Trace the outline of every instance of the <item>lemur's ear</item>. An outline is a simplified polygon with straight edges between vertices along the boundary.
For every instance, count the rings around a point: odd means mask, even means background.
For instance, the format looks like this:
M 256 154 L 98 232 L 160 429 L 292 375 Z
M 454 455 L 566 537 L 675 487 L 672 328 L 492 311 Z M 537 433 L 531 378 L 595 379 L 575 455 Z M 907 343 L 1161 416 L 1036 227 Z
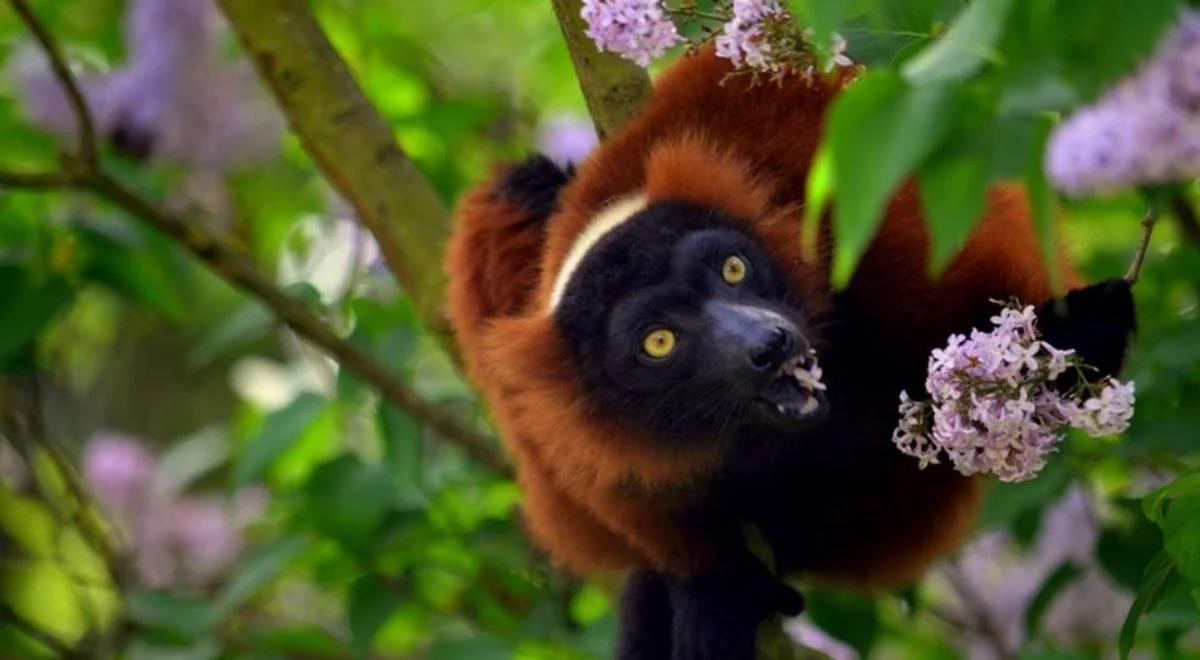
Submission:
M 1062 299 L 1057 299 L 1044 303 L 1037 311 L 1039 326 L 1045 341 L 1059 349 L 1073 349 L 1084 362 L 1098 370 L 1085 373 L 1090 382 L 1118 374 L 1123 364 L 1129 340 L 1136 329 L 1135 306 L 1129 282 L 1121 279 L 1112 279 L 1071 291 Z

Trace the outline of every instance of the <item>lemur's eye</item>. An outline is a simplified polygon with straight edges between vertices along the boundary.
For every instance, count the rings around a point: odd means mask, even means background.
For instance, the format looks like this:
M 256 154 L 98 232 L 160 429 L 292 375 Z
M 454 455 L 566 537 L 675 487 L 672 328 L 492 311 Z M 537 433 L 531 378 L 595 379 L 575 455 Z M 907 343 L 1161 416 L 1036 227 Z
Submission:
M 674 350 L 676 343 L 676 337 L 675 333 L 667 329 L 657 329 L 649 333 L 644 337 L 642 347 L 644 352 L 649 356 L 656 359 L 661 359 L 666 357 Z
M 745 279 L 747 268 L 743 258 L 733 255 L 726 258 L 722 267 L 722 276 L 725 282 L 732 285 L 736 285 Z

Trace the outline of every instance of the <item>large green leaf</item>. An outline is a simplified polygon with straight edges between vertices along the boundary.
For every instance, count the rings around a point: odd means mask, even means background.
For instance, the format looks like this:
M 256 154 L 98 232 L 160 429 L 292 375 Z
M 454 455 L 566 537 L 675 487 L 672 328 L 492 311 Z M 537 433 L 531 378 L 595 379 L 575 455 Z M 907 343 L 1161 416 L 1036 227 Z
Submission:
M 148 627 L 165 629 L 190 640 L 197 639 L 206 633 L 216 621 L 214 606 L 203 599 L 174 594 L 162 591 L 136 590 L 126 594 L 125 600 L 127 616 L 133 621 Z
M 958 80 L 970 76 L 986 63 L 1001 58 L 994 46 L 1004 31 L 1013 0 L 974 0 L 956 19 L 948 32 L 905 63 L 902 69 L 905 78 L 915 85 L 926 85 Z
M 1162 525 L 1166 550 L 1182 574 L 1195 583 L 1200 584 L 1200 491 L 1193 491 L 1176 497 L 1168 507 Z
M 1045 174 L 1042 157 L 1053 126 L 1050 118 L 1043 118 L 1027 163 L 1025 175 L 1025 183 L 1039 245 L 1048 273 L 1052 288 L 1056 293 L 1062 290 L 1061 273 L 1059 265 L 1060 248 L 1056 212 L 1056 199 Z
M 258 433 L 250 438 L 235 460 L 231 475 L 231 487 L 236 488 L 246 485 L 262 475 L 272 464 L 319 416 L 329 403 L 324 398 L 311 392 L 305 392 L 296 397 L 291 403 L 267 417 Z
M 72 299 L 73 291 L 67 282 L 59 277 L 39 278 L 20 268 L 5 266 L 0 268 L 0 322 L 0 367 L 11 361 L 31 344 L 42 330 Z
M 105 285 L 118 293 L 159 313 L 172 320 L 179 321 L 187 316 L 186 297 L 174 271 L 168 264 L 166 254 L 159 252 L 162 246 L 139 240 L 134 234 L 103 231 L 102 227 L 79 227 L 76 232 L 85 256 L 82 273 L 85 277 Z
M 1200 471 L 1181 476 L 1174 481 L 1150 493 L 1143 498 L 1143 510 L 1150 519 L 1161 525 L 1165 523 L 1166 506 L 1174 498 L 1181 496 L 1189 496 L 1200 492 Z
M 386 621 L 401 604 L 401 599 L 394 589 L 383 583 L 377 576 L 367 575 L 357 580 L 348 594 L 346 609 L 348 624 L 357 654 L 361 657 L 368 656 L 373 647 L 375 636 Z
M 318 532 L 338 541 L 351 550 L 363 551 L 381 526 L 395 502 L 395 489 L 390 475 L 380 466 L 366 464 L 354 454 L 344 454 L 322 465 L 313 472 L 305 486 L 306 514 Z
M 221 620 L 231 615 L 248 600 L 276 579 L 287 567 L 307 546 L 307 540 L 300 537 L 286 537 L 271 542 L 254 550 L 242 563 L 234 577 L 225 584 L 213 603 L 216 619 Z
M 1119 638 L 1119 649 L 1122 660 L 1127 659 L 1136 639 L 1140 619 L 1155 606 L 1177 574 L 1176 567 L 1165 551 L 1155 557 L 1145 569 L 1136 597 L 1124 621 Z
M 1077 578 L 1083 572 L 1078 565 L 1073 562 L 1069 561 L 1060 565 L 1047 577 L 1026 609 L 1025 616 L 1025 629 L 1028 637 L 1035 638 L 1040 627 L 1044 615 L 1064 588 Z
M 965 243 L 971 231 L 982 217 L 984 211 L 988 179 L 987 162 L 976 153 L 956 151 L 931 159 L 921 166 L 918 176 L 922 203 L 930 232 L 931 248 L 929 267 L 931 274 L 940 273 Z
M 867 75 L 849 88 L 836 102 L 830 113 L 828 140 L 831 149 L 836 189 L 834 283 L 839 288 L 846 285 L 882 220 L 885 207 L 894 190 L 942 141 L 952 123 L 956 104 L 956 92 L 948 86 L 934 86 L 918 89 L 912 88 L 893 72 L 883 71 Z

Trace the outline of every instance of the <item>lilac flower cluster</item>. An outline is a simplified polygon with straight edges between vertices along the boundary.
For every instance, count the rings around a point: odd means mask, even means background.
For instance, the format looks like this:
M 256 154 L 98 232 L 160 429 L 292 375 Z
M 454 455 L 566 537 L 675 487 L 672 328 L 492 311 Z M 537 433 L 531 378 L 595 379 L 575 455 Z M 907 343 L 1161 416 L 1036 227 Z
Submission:
M 1003 481 L 1024 481 L 1036 475 L 1070 426 L 1096 437 L 1124 432 L 1133 414 L 1134 384 L 1108 379 L 1095 386 L 1082 379 L 1068 392 L 1057 391 L 1052 383 L 1067 371 L 1084 367 L 1072 350 L 1060 350 L 1040 339 L 1033 307 L 1019 309 L 1007 308 L 991 319 L 995 327 L 990 333 L 974 329 L 970 336 L 952 335 L 944 348 L 932 351 L 925 385 L 931 400 L 914 402 L 905 391 L 900 394 L 900 421 L 893 435 L 893 443 L 904 453 L 918 458 L 922 467 L 939 463 L 943 454 L 961 474 L 993 473 Z
M 210 0 L 134 0 L 126 4 L 125 35 L 128 57 L 121 67 L 105 73 L 80 75 L 80 82 L 99 131 L 118 148 L 136 156 L 150 156 L 197 171 L 217 173 L 258 162 L 277 153 L 284 128 L 283 119 L 266 98 L 248 62 L 241 58 L 229 63 L 221 45 L 221 18 L 218 6 Z M 18 84 L 24 113 L 34 122 L 56 134 L 73 138 L 76 132 L 75 119 L 65 95 L 40 52 L 20 51 L 9 66 Z
M 675 25 L 667 15 L 659 0 L 584 0 L 581 14 L 588 25 L 587 36 L 593 40 L 601 52 L 608 51 L 631 60 L 644 67 L 654 58 L 661 56 L 668 49 L 683 41 Z
M 715 40 L 716 53 L 732 62 L 737 66 L 745 66 L 756 70 L 775 71 L 782 65 L 773 52 L 774 45 L 764 32 L 765 24 L 771 21 L 786 20 L 786 14 L 777 0 L 733 0 L 731 7 L 732 15 L 730 19 L 724 26 L 721 33 Z
M 796 71 L 808 75 L 816 71 L 814 49 L 811 44 L 811 34 L 795 27 L 779 0 L 716 0 L 710 10 L 702 13 L 686 3 L 677 10 L 669 10 L 661 0 L 584 0 L 582 14 L 588 26 L 586 33 L 601 51 L 613 52 L 644 67 L 654 58 L 661 56 L 668 48 L 687 41 L 679 33 L 669 14 L 677 14 L 682 20 L 703 23 L 717 23 L 720 27 L 705 24 L 699 43 L 712 39 L 718 56 L 728 59 L 740 69 L 758 72 L 780 73 L 786 71 Z M 846 45 L 845 40 L 835 36 L 829 50 L 827 68 L 849 66 L 853 63 L 844 53 Z
M 210 586 L 226 574 L 244 551 L 244 530 L 264 513 L 266 502 L 265 490 L 244 488 L 232 501 L 220 495 L 181 494 L 146 445 L 135 438 L 105 433 L 92 437 L 84 449 L 83 474 L 109 515 L 131 542 L 137 579 L 140 583 L 151 587 L 182 586 L 201 587 Z
M 1098 102 L 1077 112 L 1055 130 L 1048 147 L 1045 165 L 1050 180 L 1065 193 L 1076 195 L 1115 190 L 1135 185 L 1175 182 L 1200 176 L 1200 12 L 1184 11 L 1178 24 L 1161 42 L 1155 53 L 1141 68 L 1103 96 Z

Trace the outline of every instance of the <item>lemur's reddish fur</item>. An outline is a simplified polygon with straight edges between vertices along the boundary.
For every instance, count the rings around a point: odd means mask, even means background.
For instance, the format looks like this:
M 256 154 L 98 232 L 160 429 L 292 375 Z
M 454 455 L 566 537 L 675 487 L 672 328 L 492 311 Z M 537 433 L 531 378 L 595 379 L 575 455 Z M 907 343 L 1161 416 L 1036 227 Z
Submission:
M 799 77 L 755 85 L 745 77 L 727 78 L 728 64 L 708 51 L 682 59 L 661 77 L 647 108 L 594 152 L 560 194 L 558 210 L 545 222 L 502 196 L 493 182 L 481 185 L 462 201 L 447 261 L 452 321 L 471 379 L 481 387 L 518 469 L 529 531 L 551 555 L 575 571 L 643 566 L 685 575 L 703 568 L 714 550 L 702 533 L 690 533 L 683 521 L 708 479 L 723 462 L 722 448 L 683 448 L 653 441 L 640 430 L 588 415 L 573 359 L 548 310 L 554 279 L 575 237 L 609 201 L 643 189 L 654 200 L 684 200 L 709 206 L 750 222 L 745 226 L 787 268 L 813 314 L 829 306 L 827 244 L 817 267 L 807 265 L 801 254 L 801 209 L 808 170 L 822 130 L 823 116 L 842 82 L 811 82 Z M 925 275 L 929 243 L 915 186 L 907 183 L 893 196 L 880 232 L 862 261 L 847 292 L 878 318 L 878 334 L 902 350 L 925 353 L 970 319 L 970 305 L 989 297 L 1011 295 L 1027 301 L 1043 301 L 1052 295 L 1022 191 L 1005 185 L 989 192 L 986 216 L 947 271 L 934 283 Z M 876 493 L 831 493 L 826 506 L 845 509 L 845 533 L 813 541 L 836 546 L 817 573 L 867 584 L 894 583 L 911 577 L 936 556 L 952 548 L 971 525 L 979 502 L 977 483 L 944 470 L 918 471 L 912 459 L 896 460 Z

